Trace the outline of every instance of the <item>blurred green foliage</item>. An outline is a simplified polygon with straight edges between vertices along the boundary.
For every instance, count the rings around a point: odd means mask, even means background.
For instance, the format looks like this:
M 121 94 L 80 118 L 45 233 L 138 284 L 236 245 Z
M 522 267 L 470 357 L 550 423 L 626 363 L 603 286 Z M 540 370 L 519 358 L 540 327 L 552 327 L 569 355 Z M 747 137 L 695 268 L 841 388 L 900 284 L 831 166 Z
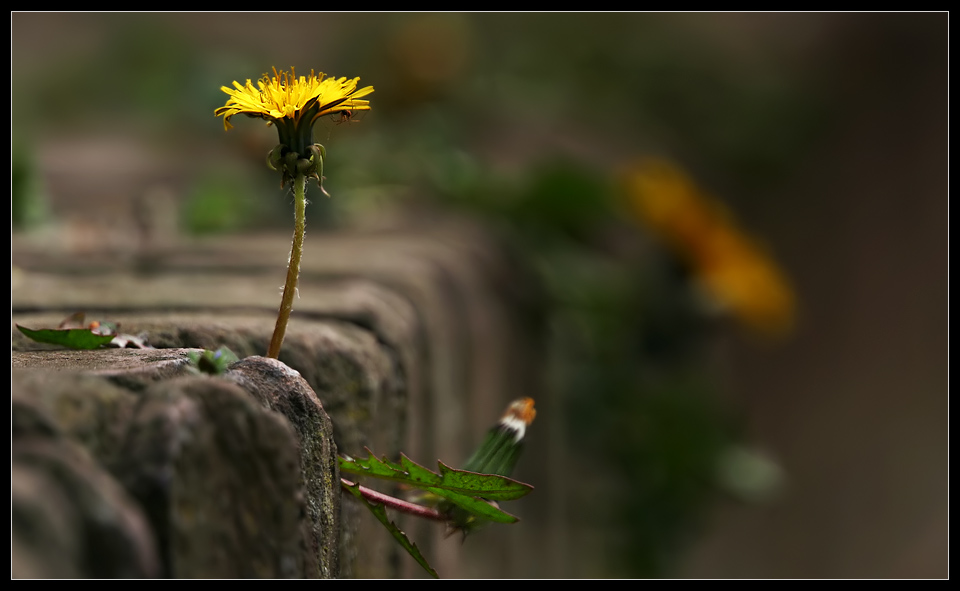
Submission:
M 714 327 L 698 308 L 690 293 L 685 270 L 666 253 L 656 253 L 642 262 L 612 255 L 582 242 L 556 245 L 540 255 L 542 273 L 554 303 L 551 325 L 551 384 L 565 403 L 566 432 L 576 434 L 575 449 L 585 462 L 606 465 L 617 485 L 606 491 L 611 497 L 597 500 L 589 487 L 578 498 L 594 520 L 620 532 L 622 543 L 618 552 L 608 557 L 610 571 L 626 577 L 668 577 L 684 542 L 692 537 L 705 511 L 722 490 L 715 476 L 718 455 L 737 441 L 735 412 L 719 403 L 705 355 Z
M 23 230 L 34 228 L 47 219 L 48 213 L 45 199 L 40 187 L 40 180 L 33 159 L 32 151 L 28 149 L 18 141 L 12 141 L 11 146 L 11 219 L 12 229 Z
M 221 233 L 257 229 L 254 222 L 266 209 L 261 206 L 262 198 L 250 190 L 250 184 L 232 175 L 208 173 L 197 180 L 183 200 L 181 207 L 182 226 L 188 233 L 199 234 Z

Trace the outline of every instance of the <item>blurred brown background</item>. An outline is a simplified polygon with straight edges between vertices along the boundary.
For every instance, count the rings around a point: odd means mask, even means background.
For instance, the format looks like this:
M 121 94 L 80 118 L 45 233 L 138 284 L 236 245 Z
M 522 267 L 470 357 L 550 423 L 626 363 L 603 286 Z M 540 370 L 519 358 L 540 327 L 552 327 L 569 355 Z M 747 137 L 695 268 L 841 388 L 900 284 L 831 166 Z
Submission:
M 310 230 L 380 228 L 415 212 L 442 210 L 475 217 L 511 236 L 559 303 L 545 347 L 565 372 L 547 377 L 555 392 L 543 413 L 567 413 L 565 426 L 550 436 L 531 428 L 530 463 L 549 445 L 579 451 L 574 479 L 591 483 L 550 498 L 570 517 L 562 540 L 549 540 L 550 558 L 531 566 L 530 577 L 837 577 L 902 578 L 947 576 L 947 243 L 947 14 L 292 14 L 12 14 L 12 222 L 18 235 L 64 252 L 122 255 L 147 232 L 155 242 L 214 232 L 289 231 L 290 202 L 262 161 L 277 137 L 259 121 L 236 118 L 227 134 L 212 112 L 226 100 L 219 87 L 291 66 L 353 77 L 377 88 L 360 123 L 320 122 L 315 134 L 330 152 L 325 185 L 335 199 L 312 198 Z M 767 244 L 794 287 L 798 308 L 795 331 L 777 342 L 759 341 L 732 324 L 676 339 L 706 343 L 707 354 L 683 354 L 683 368 L 698 367 L 698 394 L 724 410 L 703 420 L 709 426 L 733 423 L 735 436 L 718 427 L 717 450 L 744 448 L 775 463 L 779 484 L 760 502 L 734 502 L 721 486 L 670 488 L 631 502 L 648 465 L 675 466 L 651 453 L 635 454 L 604 430 L 627 431 L 650 407 L 631 407 L 644 383 L 618 373 L 671 373 L 679 364 L 617 346 L 631 340 L 596 318 L 622 318 L 631 289 L 610 288 L 637 259 L 622 253 L 651 247 L 612 197 L 621 167 L 646 154 L 671 159 L 726 203 L 747 230 Z M 597 290 L 601 314 L 581 315 L 570 294 L 550 283 L 558 275 Z M 682 472 L 684 482 L 699 483 L 706 475 Z M 683 430 L 703 431 L 680 412 Z

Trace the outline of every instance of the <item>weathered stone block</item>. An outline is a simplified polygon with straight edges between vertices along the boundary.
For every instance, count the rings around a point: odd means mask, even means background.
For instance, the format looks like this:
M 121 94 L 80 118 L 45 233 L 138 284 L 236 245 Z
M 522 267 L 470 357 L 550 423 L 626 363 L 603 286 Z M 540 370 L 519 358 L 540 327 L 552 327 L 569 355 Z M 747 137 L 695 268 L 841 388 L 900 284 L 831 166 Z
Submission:
M 11 573 L 14 578 L 112 578 L 157 577 L 161 572 L 159 556 L 153 535 L 142 508 L 91 455 L 80 443 L 64 435 L 50 411 L 29 386 L 20 384 L 15 378 L 11 404 Z M 87 426 L 76 422 L 71 426 L 84 430 Z M 90 384 L 85 384 L 80 388 L 91 394 Z M 104 398 L 112 398 L 114 393 L 108 393 Z
M 145 509 L 157 535 L 166 575 L 177 578 L 283 578 L 322 574 L 315 557 L 304 552 L 300 518 L 304 510 L 296 439 L 288 423 L 272 412 L 267 412 L 240 387 L 217 377 L 187 377 L 157 383 L 142 394 L 135 417 L 129 426 L 123 452 L 113 472 Z
M 370 447 L 376 454 L 396 458 L 400 451 L 428 466 L 440 459 L 452 465 L 462 462 L 510 400 L 525 395 L 540 399 L 540 343 L 545 313 L 539 290 L 521 260 L 481 226 L 446 220 L 421 220 L 416 226 L 393 231 L 350 234 L 310 234 L 306 242 L 299 293 L 279 360 L 299 372 L 310 385 L 331 418 L 339 450 L 355 455 Z M 12 295 L 17 318 L 46 314 L 47 327 L 72 311 L 81 310 L 121 322 L 124 331 L 147 331 L 153 346 L 215 348 L 226 344 L 241 357 L 263 355 L 273 327 L 290 237 L 261 235 L 219 239 L 196 244 L 182 243 L 151 255 L 151 273 L 135 273 L 135 267 L 110 260 L 70 259 L 15 245 L 14 263 L 22 269 Z M 523 527 L 491 528 L 482 534 L 488 541 L 470 541 L 471 549 L 444 538 L 442 528 L 408 519 L 403 525 L 443 576 L 507 576 L 521 571 L 512 568 L 509 557 L 535 544 L 539 531 L 529 527 L 528 515 L 547 512 L 548 503 L 526 504 Z M 361 506 L 348 499 L 342 506 L 340 576 L 421 576 L 421 572 Z M 520 468 L 542 469 L 546 463 L 522 462 Z
M 187 375 L 185 350 L 104 350 L 77 352 L 62 351 L 14 352 L 13 399 L 15 554 L 15 577 L 127 577 L 226 578 L 336 577 L 339 569 L 339 492 L 332 427 L 313 391 L 296 372 L 273 360 L 245 360 L 232 375 L 221 377 Z M 296 426 L 269 406 L 292 409 Z M 61 548 L 62 555 L 46 553 L 47 547 Z

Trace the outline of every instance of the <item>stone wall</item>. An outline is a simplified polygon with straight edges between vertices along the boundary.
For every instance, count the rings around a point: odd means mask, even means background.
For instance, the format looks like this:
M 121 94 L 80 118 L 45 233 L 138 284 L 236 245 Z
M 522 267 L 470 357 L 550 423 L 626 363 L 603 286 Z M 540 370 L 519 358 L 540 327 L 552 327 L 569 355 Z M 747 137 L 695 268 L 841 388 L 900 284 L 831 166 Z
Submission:
M 262 358 L 272 331 L 290 240 L 282 236 L 227 238 L 126 257 L 58 254 L 14 237 L 13 322 L 31 328 L 52 327 L 73 311 L 119 323 L 123 333 L 144 333 L 154 349 L 69 352 L 31 342 L 13 328 L 14 476 L 14 576 L 320 577 L 423 576 L 419 569 L 353 498 L 341 502 L 334 453 L 363 454 L 365 448 L 393 458 L 401 451 L 429 467 L 438 458 L 456 466 L 513 397 L 539 395 L 539 338 L 544 310 L 534 283 L 501 243 L 476 226 L 448 221 L 414 229 L 371 234 L 308 235 L 299 293 L 279 361 Z M 479 545 L 444 539 L 441 526 L 405 521 L 404 526 L 442 576 L 510 576 L 510 549 L 530 543 L 514 534 L 493 533 Z M 228 346 L 243 359 L 220 378 L 187 375 L 185 350 Z M 84 525 L 87 496 L 116 514 L 108 522 Z M 72 560 L 49 559 L 47 543 L 68 544 Z M 73 495 L 80 482 L 92 493 Z M 70 537 L 55 528 L 72 523 Z

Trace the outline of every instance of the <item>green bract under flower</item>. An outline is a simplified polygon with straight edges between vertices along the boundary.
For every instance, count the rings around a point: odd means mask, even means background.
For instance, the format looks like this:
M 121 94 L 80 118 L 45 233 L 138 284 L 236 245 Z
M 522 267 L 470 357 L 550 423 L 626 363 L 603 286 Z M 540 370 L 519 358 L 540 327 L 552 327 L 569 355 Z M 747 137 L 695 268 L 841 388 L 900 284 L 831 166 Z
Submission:
M 288 161 L 292 164 L 305 159 L 313 166 L 322 166 L 322 162 L 316 162 L 312 128 L 316 120 L 323 116 L 339 114 L 343 117 L 350 117 L 355 111 L 370 110 L 369 101 L 361 99 L 375 90 L 372 86 L 357 89 L 359 78 L 326 78 L 324 73 L 315 73 L 312 69 L 309 76 L 296 76 L 294 70 L 279 72 L 274 67 L 272 76 L 266 74 L 258 81 L 256 88 L 249 78 L 244 86 L 234 80 L 234 88 L 224 86 L 220 89 L 230 96 L 225 105 L 215 110 L 215 115 L 224 117 L 225 131 L 232 127 L 229 121 L 233 115 L 241 114 L 267 120 L 268 124 L 275 124 L 279 134 L 280 150 L 270 156 L 271 161 Z M 284 184 L 296 174 L 295 165 L 283 167 Z M 322 176 L 322 170 L 318 174 L 314 170 L 310 176 Z M 306 164 L 300 163 L 300 172 L 304 172 Z

